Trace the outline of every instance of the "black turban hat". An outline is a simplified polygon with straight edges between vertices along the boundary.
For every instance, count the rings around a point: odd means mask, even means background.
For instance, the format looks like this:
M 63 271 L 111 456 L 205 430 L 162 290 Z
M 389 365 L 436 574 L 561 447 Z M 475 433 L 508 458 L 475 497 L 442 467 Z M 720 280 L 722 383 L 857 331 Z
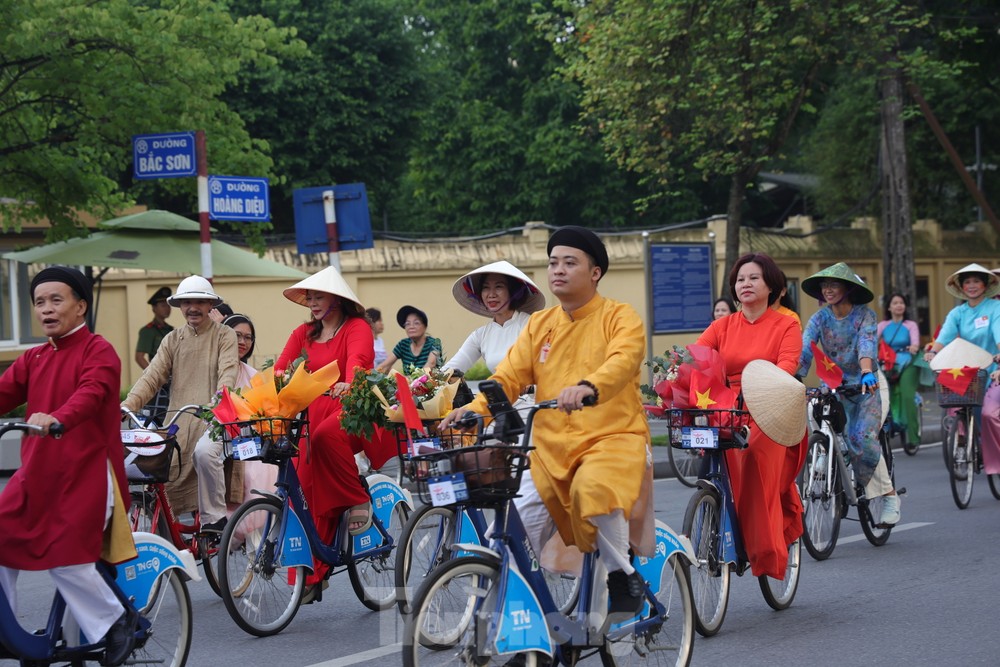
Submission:
M 31 296 L 33 301 L 36 287 L 41 284 L 49 282 L 58 282 L 68 285 L 80 299 L 86 302 L 89 311 L 93 304 L 93 296 L 92 285 L 89 279 L 77 269 L 63 266 L 50 266 L 39 272 L 33 279 L 31 283 Z
M 609 266 L 609 259 L 605 245 L 595 233 L 588 229 L 577 226 L 564 226 L 557 229 L 550 237 L 547 247 L 547 254 L 551 255 L 552 249 L 556 246 L 564 246 L 576 248 L 589 255 L 601 270 L 601 279 L 607 273 Z

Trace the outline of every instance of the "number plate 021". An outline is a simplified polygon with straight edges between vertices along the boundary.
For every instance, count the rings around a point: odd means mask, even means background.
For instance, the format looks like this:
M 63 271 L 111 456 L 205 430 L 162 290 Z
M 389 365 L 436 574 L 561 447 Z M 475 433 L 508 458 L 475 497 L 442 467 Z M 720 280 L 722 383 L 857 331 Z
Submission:
M 704 427 L 682 427 L 682 448 L 691 449 L 718 449 L 718 430 L 714 428 Z

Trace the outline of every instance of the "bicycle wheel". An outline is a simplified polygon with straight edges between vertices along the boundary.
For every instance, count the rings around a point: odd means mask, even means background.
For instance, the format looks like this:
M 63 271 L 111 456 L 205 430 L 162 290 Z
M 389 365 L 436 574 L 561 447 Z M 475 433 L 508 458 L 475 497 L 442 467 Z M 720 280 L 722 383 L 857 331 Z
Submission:
M 797 540 L 788 546 L 788 559 L 784 579 L 776 579 L 766 575 L 758 576 L 758 582 L 765 601 L 773 609 L 777 611 L 784 610 L 790 606 L 796 594 L 801 570 L 801 541 Z
M 406 618 L 402 642 L 404 667 L 459 665 L 473 666 L 498 665 L 508 662 L 510 655 L 495 657 L 480 655 L 477 640 L 477 622 L 485 620 L 493 610 L 500 568 L 494 563 L 482 558 L 473 556 L 454 559 L 445 562 L 428 578 L 424 580 L 414 597 L 411 614 Z
M 975 472 L 975 453 L 968 443 L 974 443 L 978 435 L 975 430 L 975 422 L 971 410 L 968 410 L 968 418 L 961 419 L 966 432 L 957 427 L 951 430 L 947 444 L 950 459 L 949 474 L 950 483 L 953 499 L 959 509 L 967 508 L 971 499 Z
M 395 566 L 402 530 L 407 521 L 408 509 L 405 502 L 398 502 L 393 506 L 388 525 L 383 526 L 392 541 L 392 547 L 389 551 L 377 556 L 361 556 L 356 559 L 353 553 L 355 538 L 348 536 L 348 561 L 347 568 L 353 589 L 359 600 L 368 608 L 374 611 L 380 611 L 388 608 L 396 602 L 397 598 L 395 583 Z
M 670 555 L 661 573 L 661 579 L 656 598 L 666 608 L 661 624 L 657 624 L 648 630 L 637 634 L 630 634 L 618 640 L 606 640 L 600 651 L 603 667 L 629 667 L 637 665 L 654 665 L 660 667 L 686 667 L 691 661 L 695 629 L 695 614 L 688 573 L 677 553 Z
M 217 559 L 218 547 L 213 538 L 205 536 L 199 536 L 197 539 L 197 545 L 198 553 L 204 572 L 205 578 L 213 592 L 217 595 L 221 597 L 222 594 L 218 576 L 218 568 Z
M 1000 500 L 1000 474 L 988 474 L 987 478 L 990 490 L 995 499 Z
M 694 565 L 686 564 L 693 594 L 695 613 L 695 627 L 698 633 L 707 637 L 716 634 L 721 627 L 727 611 L 730 582 L 730 563 L 720 561 L 722 538 L 720 531 L 721 516 L 719 495 L 714 491 L 699 488 L 690 500 L 685 513 L 682 532 L 691 539 L 696 557 Z
M 668 445 L 668 456 L 670 464 L 678 481 L 688 487 L 695 488 L 704 459 L 703 450 L 695 449 L 677 449 Z
M 564 614 L 570 615 L 578 600 L 580 585 L 579 578 L 573 575 L 554 572 L 543 569 L 543 575 L 556 608 Z
M 143 637 L 139 638 L 128 662 L 130 664 L 161 664 L 170 667 L 183 667 L 186 663 L 190 647 L 193 629 L 191 603 L 185 580 L 178 570 L 170 569 L 163 573 L 153 589 L 154 593 L 146 606 L 138 609 L 141 616 L 150 624 Z
M 269 636 L 280 632 L 291 622 L 298 610 L 305 576 L 305 568 L 301 566 L 289 568 L 273 558 L 283 535 L 283 508 L 279 501 L 271 498 L 256 498 L 243 504 L 231 517 L 223 533 L 217 560 L 222 598 L 229 614 L 241 629 L 256 636 Z
M 140 531 L 154 533 L 172 543 L 168 522 L 164 511 L 158 507 L 156 495 L 150 492 L 140 491 L 131 491 L 130 496 L 131 504 L 129 510 L 130 529 L 134 532 Z
M 821 433 L 814 433 L 809 440 L 809 452 L 802 475 L 803 529 L 802 540 L 809 554 L 816 560 L 825 560 L 832 554 L 838 540 L 841 521 L 841 498 L 843 491 L 839 468 L 835 459 L 828 454 L 831 450 L 827 436 Z
M 884 495 L 873 498 L 863 498 L 864 490 L 861 486 L 857 490 L 859 499 L 858 506 L 859 520 L 863 532 L 870 543 L 874 546 L 881 546 L 886 543 L 893 527 L 875 523 L 882 517 L 884 501 Z M 894 462 L 891 448 L 883 432 L 879 436 L 882 453 L 890 478 L 895 488 Z
M 397 549 L 395 572 L 395 583 L 397 594 L 397 602 L 401 613 L 405 614 L 409 613 L 409 605 L 421 582 L 438 565 L 451 557 L 450 548 L 454 541 L 456 513 L 452 507 L 436 507 L 432 505 L 425 505 L 411 515 L 402 531 Z
M 942 418 L 941 430 L 942 436 L 942 451 L 945 467 L 950 473 L 951 467 L 951 454 L 949 444 L 951 433 L 956 428 L 957 418 L 953 415 L 945 414 Z

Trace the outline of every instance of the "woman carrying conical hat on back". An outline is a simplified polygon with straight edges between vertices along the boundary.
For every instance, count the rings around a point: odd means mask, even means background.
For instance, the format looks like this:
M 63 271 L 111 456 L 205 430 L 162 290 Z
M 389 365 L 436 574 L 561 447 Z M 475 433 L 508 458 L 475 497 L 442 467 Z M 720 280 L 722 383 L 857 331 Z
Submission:
M 882 400 L 878 390 L 877 367 L 877 314 L 866 305 L 874 299 L 874 294 L 862 278 L 842 261 L 820 271 L 801 282 L 803 292 L 823 302 L 824 306 L 810 318 L 803 332 L 801 361 L 797 375 L 803 376 L 808 372 L 813 359 L 811 343 L 815 343 L 843 370 L 843 384 L 861 384 L 864 393 L 854 397 L 842 397 L 842 403 L 848 418 L 846 441 L 853 467 L 861 482 L 866 485 L 866 497 L 873 499 L 883 497 L 881 512 L 874 503 L 870 507 L 879 524 L 892 525 L 900 521 L 899 500 L 882 456 L 878 436 L 883 421 Z
M 987 474 L 1000 474 L 1000 387 L 1000 372 L 996 363 L 1000 349 L 1000 301 L 991 298 L 1000 292 L 1000 277 L 980 264 L 972 263 L 950 275 L 946 282 L 946 289 L 952 296 L 966 301 L 950 310 L 936 338 L 928 347 L 924 357 L 929 363 L 943 347 L 958 338 L 976 345 L 994 356 L 994 363 L 989 366 L 990 385 L 985 395 L 981 413 L 981 445 L 984 469 Z

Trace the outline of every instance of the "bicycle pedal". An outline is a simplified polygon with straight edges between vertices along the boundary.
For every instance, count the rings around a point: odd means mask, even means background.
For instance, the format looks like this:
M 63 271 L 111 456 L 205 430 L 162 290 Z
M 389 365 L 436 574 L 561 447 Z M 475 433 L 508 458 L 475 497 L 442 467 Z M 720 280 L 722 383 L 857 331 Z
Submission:
M 896 489 L 896 494 L 900 496 L 902 496 L 906 495 L 907 491 L 905 487 L 901 487 Z

